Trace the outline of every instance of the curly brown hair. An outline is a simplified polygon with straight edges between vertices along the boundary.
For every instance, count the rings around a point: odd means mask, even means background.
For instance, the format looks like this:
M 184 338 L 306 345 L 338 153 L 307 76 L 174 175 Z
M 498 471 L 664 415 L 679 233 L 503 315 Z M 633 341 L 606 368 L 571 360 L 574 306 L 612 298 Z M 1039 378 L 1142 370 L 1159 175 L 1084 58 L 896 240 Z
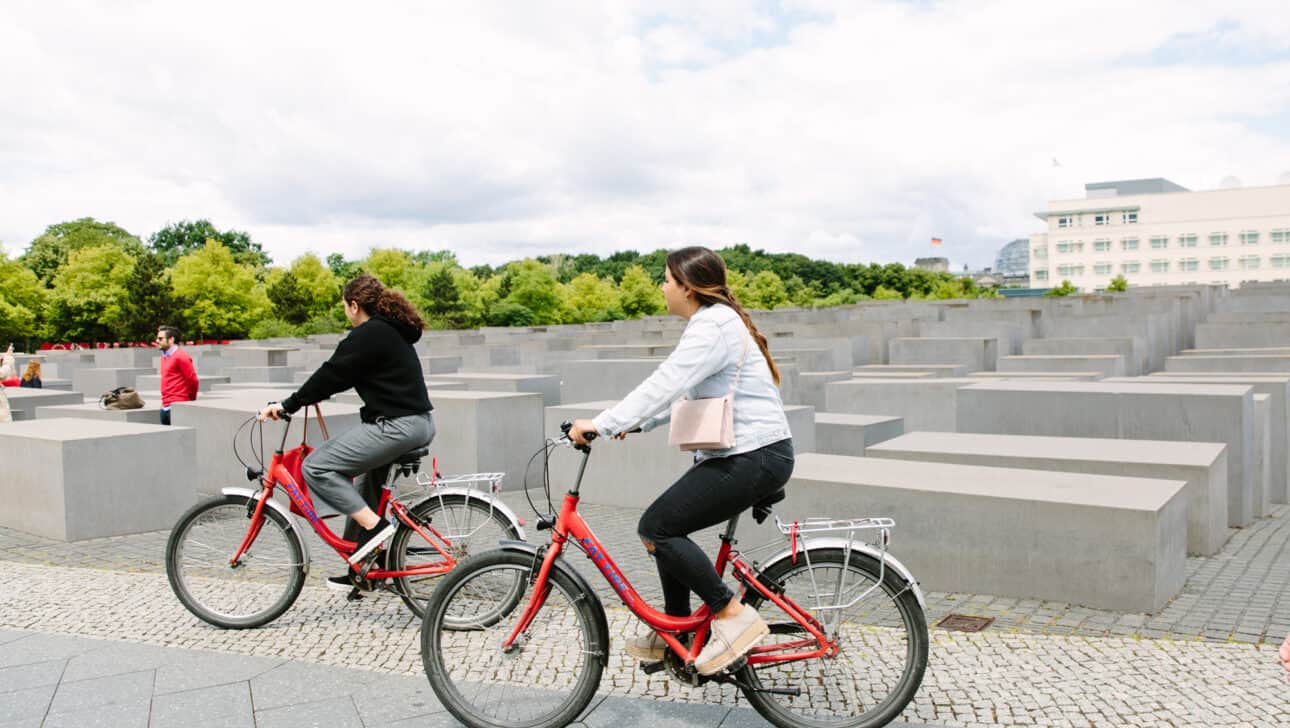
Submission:
M 344 288 L 343 297 L 346 302 L 357 303 L 369 316 L 378 315 L 414 328 L 420 330 L 425 329 L 425 323 L 413 305 L 400 292 L 386 288 L 377 278 L 369 274 L 361 274 L 349 282 Z
M 21 381 L 31 381 L 33 377 L 41 377 L 41 365 L 39 360 L 33 359 L 28 362 Z
M 700 304 L 707 305 L 722 303 L 733 309 L 741 318 L 756 342 L 764 357 L 776 384 L 780 384 L 780 373 L 769 351 L 767 338 L 760 333 L 747 312 L 737 301 L 727 284 L 727 270 L 724 261 L 719 254 L 703 246 L 690 246 L 673 251 L 666 257 L 666 265 L 675 281 L 693 291 Z

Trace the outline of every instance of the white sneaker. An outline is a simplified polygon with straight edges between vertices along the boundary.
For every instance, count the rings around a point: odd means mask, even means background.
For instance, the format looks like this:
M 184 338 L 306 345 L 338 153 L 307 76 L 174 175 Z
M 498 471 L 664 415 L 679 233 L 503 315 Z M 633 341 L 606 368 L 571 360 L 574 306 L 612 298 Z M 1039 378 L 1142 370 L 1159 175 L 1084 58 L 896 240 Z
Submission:
M 742 609 L 736 616 L 724 619 L 716 619 L 711 622 L 708 640 L 695 660 L 695 668 L 701 675 L 709 676 L 720 672 L 752 649 L 769 631 L 769 627 L 756 610 L 746 605 L 741 605 Z
M 657 662 L 664 659 L 667 645 L 661 637 L 655 632 L 651 632 L 647 635 L 637 637 L 626 645 L 625 652 L 630 655 L 646 662 Z
M 348 563 L 354 565 L 359 563 L 374 550 L 388 541 L 395 533 L 397 529 L 394 525 L 383 521 L 384 525 L 381 530 L 375 533 L 366 541 L 361 543 L 357 549 L 348 559 Z

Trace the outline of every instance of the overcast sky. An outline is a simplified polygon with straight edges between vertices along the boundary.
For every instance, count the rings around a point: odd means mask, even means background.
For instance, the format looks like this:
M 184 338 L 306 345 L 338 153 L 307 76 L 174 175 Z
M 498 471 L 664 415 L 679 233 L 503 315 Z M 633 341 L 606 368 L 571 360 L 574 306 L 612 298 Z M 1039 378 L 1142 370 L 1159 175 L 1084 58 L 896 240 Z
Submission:
M 1212 189 L 1230 175 L 1251 186 L 1290 181 L 1290 18 L 1283 0 L 1088 2 L 743 2 L 738 0 L 603 2 L 127 2 L 5 2 L 0 12 L 0 242 L 15 255 L 49 224 L 85 216 L 111 220 L 144 238 L 168 222 L 206 217 L 219 227 L 248 230 L 279 263 L 308 251 L 360 256 L 373 246 L 453 250 L 465 264 L 496 263 L 528 255 L 738 243 L 841 261 L 909 262 L 921 255 L 945 254 L 957 265 L 988 266 L 1003 243 L 1036 231 L 1047 199 L 1081 197 L 1085 181 L 1162 176 L 1192 189 Z

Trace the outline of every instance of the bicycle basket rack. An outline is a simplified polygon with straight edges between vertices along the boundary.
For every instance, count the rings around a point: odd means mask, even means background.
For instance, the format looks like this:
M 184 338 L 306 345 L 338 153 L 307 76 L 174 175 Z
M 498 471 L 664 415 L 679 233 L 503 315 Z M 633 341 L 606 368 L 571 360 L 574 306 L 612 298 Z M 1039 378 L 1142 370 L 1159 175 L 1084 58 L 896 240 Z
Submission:
M 812 586 L 814 606 L 817 613 L 835 612 L 849 608 L 866 598 L 874 590 L 880 588 L 885 578 L 887 547 L 890 541 L 890 530 L 896 525 L 893 519 L 886 517 L 866 517 L 847 519 L 816 517 L 786 523 L 776 515 L 775 526 L 790 542 L 791 557 L 795 563 L 800 552 L 805 559 Z M 843 548 L 843 564 L 847 564 L 857 542 L 873 548 L 864 548 L 865 552 L 877 556 L 879 563 L 879 574 L 875 583 L 853 598 L 848 594 L 847 582 L 848 569 L 840 569 L 834 584 L 820 584 L 810 559 L 812 538 L 826 537 L 846 539 Z M 876 532 L 873 544 L 865 539 L 866 532 Z

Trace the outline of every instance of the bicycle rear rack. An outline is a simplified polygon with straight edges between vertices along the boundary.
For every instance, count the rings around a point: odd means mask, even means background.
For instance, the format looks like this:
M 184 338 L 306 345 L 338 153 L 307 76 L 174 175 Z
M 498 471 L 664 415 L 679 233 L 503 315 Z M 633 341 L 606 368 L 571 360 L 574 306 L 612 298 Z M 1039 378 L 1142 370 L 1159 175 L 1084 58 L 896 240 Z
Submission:
M 812 586 L 812 596 L 817 614 L 845 610 L 865 599 L 871 592 L 881 587 L 886 575 L 886 550 L 890 540 L 890 531 L 895 525 L 894 519 L 886 517 L 864 517 L 848 519 L 817 517 L 786 523 L 776 515 L 775 524 L 780 533 L 790 540 L 790 550 L 795 560 L 799 551 L 796 541 L 801 540 L 800 552 L 805 559 Z M 876 555 L 879 562 L 879 574 L 876 582 L 854 598 L 842 603 L 847 594 L 847 569 L 841 568 L 830 592 L 824 591 L 817 579 L 815 565 L 811 563 L 811 537 L 820 538 L 828 535 L 831 539 L 845 537 L 843 548 L 843 564 L 849 563 L 856 541 L 869 546 L 870 542 L 861 537 L 866 531 L 876 531 L 877 535 L 872 549 L 866 548 L 865 552 Z

